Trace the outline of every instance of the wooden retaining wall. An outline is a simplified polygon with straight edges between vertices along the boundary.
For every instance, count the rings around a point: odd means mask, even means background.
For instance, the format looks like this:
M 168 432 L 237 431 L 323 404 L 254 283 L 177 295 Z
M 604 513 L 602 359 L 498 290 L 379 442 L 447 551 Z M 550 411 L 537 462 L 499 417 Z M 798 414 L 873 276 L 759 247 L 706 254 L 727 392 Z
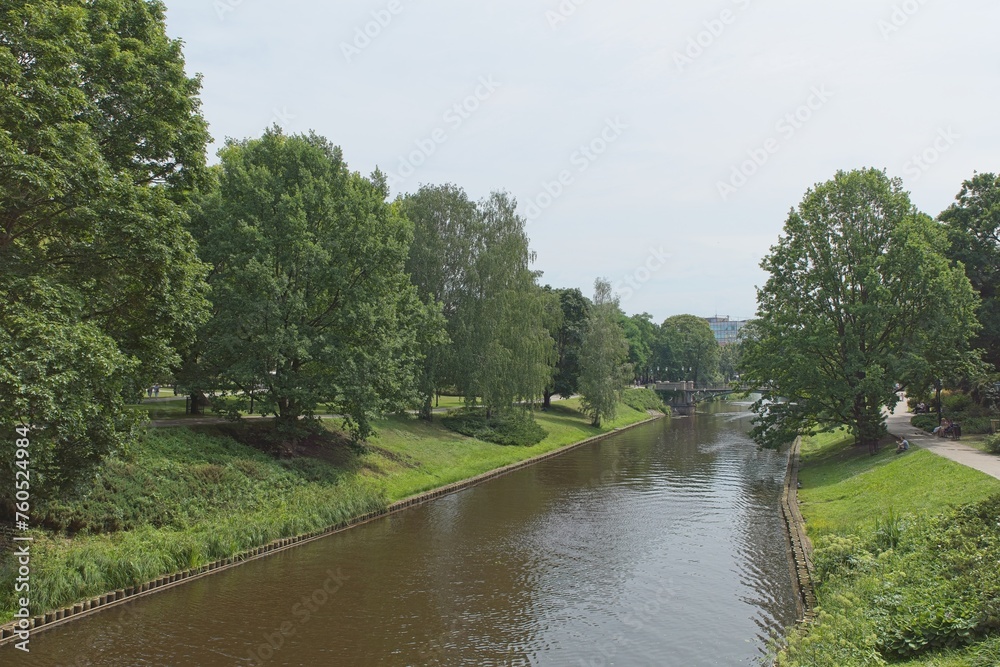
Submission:
M 114 591 L 56 610 L 45 613 L 26 620 L 27 628 L 32 635 L 128 602 L 166 590 L 261 558 L 329 536 L 447 495 L 453 494 L 490 480 L 500 477 L 629 430 L 655 421 L 664 415 L 658 415 L 644 421 L 614 430 L 550 452 L 396 502 L 383 509 L 319 530 L 294 537 L 280 539 L 248 551 L 195 568 L 163 576 L 140 585 Z M 21 629 L 19 620 L 0 626 L 0 646 L 20 640 L 15 631 Z

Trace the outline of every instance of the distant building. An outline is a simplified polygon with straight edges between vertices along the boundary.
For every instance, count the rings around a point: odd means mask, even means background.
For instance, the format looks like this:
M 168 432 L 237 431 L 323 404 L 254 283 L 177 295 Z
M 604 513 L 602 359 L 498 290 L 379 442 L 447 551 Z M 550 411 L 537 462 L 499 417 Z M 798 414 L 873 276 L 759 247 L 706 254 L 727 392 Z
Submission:
M 709 324 L 718 343 L 723 346 L 737 342 L 740 330 L 747 324 L 748 320 L 732 320 L 728 316 L 723 318 L 717 317 L 705 318 Z

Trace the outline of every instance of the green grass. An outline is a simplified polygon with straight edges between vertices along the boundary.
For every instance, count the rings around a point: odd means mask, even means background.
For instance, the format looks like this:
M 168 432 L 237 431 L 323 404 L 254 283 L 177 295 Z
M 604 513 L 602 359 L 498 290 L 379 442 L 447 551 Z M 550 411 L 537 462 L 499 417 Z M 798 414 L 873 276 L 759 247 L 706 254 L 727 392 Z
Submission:
M 799 496 L 808 531 L 816 547 L 814 556 L 819 616 L 806 633 L 793 631 L 778 663 L 784 667 L 828 667 L 902 665 L 909 667 L 996 667 L 1000 662 L 1000 575 L 995 563 L 1000 561 L 1000 481 L 921 449 L 898 455 L 890 444 L 876 457 L 850 445 L 842 432 L 809 438 L 804 441 Z
M 897 455 L 892 445 L 884 446 L 878 455 L 871 457 L 864 448 L 852 447 L 842 433 L 820 434 L 803 442 L 802 467 L 799 478 L 802 485 L 799 495 L 810 536 L 814 538 L 827 533 L 846 533 L 873 526 L 875 515 L 891 508 L 898 512 L 921 514 L 937 512 L 945 508 L 976 502 L 1000 491 L 1000 481 L 927 451 L 914 448 L 904 454 Z
M 555 403 L 549 411 L 535 413 L 535 419 L 548 433 L 545 439 L 532 447 L 508 447 L 472 439 L 444 429 L 438 422 L 427 423 L 416 420 L 391 419 L 377 424 L 378 436 L 372 440 L 372 444 L 391 453 L 393 458 L 367 462 L 378 467 L 386 477 L 386 490 L 390 500 L 399 500 L 415 494 L 475 476 L 497 468 L 531 458 L 603 433 L 648 419 L 648 414 L 621 405 L 616 419 L 597 428 L 590 426 L 589 419 L 580 413 L 579 398 Z
M 37 614 L 110 591 L 136 585 L 165 574 L 209 563 L 273 541 L 323 528 L 386 506 L 391 502 L 542 454 L 602 433 L 647 419 L 648 415 L 622 405 L 617 419 L 598 430 L 590 426 L 577 401 L 564 401 L 536 417 L 549 436 L 532 447 L 500 446 L 461 436 L 444 428 L 439 422 L 426 423 L 410 417 L 397 417 L 377 422 L 378 434 L 362 452 L 324 439 L 306 452 L 309 456 L 280 461 L 226 436 L 237 427 L 226 425 L 196 428 L 152 429 L 124 456 L 110 460 L 81 497 L 37 508 L 37 518 L 50 528 L 35 530 L 32 611 Z M 12 619 L 14 565 L 9 554 L 0 564 L 0 623 Z

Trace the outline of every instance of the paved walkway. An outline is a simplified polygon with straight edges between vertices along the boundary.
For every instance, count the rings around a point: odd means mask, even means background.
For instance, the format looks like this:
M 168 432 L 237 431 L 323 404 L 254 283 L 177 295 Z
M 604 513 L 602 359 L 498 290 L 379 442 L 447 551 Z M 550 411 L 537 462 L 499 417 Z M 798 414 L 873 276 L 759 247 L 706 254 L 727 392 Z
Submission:
M 900 413 L 887 415 L 887 427 L 891 434 L 905 437 L 911 444 L 985 473 L 996 478 L 1000 479 L 1000 456 L 989 454 L 958 441 L 934 436 L 909 424 L 913 414 L 908 412 Z

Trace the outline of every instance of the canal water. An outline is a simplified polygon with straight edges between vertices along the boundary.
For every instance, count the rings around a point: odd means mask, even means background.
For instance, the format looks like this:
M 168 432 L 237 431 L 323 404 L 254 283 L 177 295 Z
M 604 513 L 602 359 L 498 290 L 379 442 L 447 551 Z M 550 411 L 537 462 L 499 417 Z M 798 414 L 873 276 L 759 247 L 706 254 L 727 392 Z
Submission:
M 0 649 L 0 662 L 36 666 L 318 666 L 598 666 L 654 667 L 758 664 L 768 639 L 794 620 L 794 602 L 779 506 L 785 468 L 785 454 L 758 451 L 746 435 L 749 421 L 745 406 L 723 403 L 693 417 L 661 420 L 465 491 L 334 536 L 34 636 L 30 655 Z

